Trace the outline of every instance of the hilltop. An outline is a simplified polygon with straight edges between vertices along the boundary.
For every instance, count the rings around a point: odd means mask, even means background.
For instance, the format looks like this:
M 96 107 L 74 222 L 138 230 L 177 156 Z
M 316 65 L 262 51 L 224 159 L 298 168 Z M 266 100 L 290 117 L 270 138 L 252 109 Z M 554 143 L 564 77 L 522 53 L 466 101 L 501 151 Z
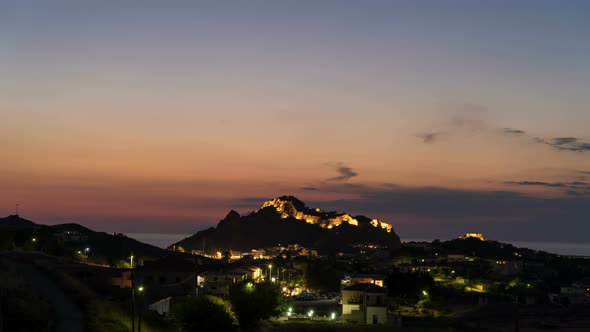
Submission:
M 261 248 L 279 245 L 297 244 L 330 252 L 342 251 L 350 248 L 357 244 L 372 244 L 383 247 L 392 248 L 399 248 L 401 244 L 399 237 L 393 230 L 393 226 L 380 220 L 331 211 L 327 212 L 307 207 L 305 203 L 292 196 L 281 196 L 263 203 L 260 209 L 247 215 L 242 216 L 237 212 L 232 210 L 216 226 L 199 232 L 172 245 L 187 250 L 204 250 L 210 252 L 232 249 L 237 250 L 249 250 L 255 248 Z

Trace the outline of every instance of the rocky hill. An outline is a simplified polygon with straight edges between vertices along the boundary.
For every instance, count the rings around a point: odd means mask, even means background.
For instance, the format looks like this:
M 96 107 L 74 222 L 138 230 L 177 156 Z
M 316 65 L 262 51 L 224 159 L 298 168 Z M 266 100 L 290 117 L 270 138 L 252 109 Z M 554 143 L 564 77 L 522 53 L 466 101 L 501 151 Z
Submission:
M 391 248 L 397 248 L 401 246 L 400 239 L 394 231 L 392 225 L 377 219 L 373 219 L 362 216 L 352 216 L 346 213 L 328 212 L 307 207 L 303 202 L 292 196 L 283 196 L 264 202 L 259 210 L 244 216 L 233 210 L 214 227 L 201 231 L 172 245 L 187 250 L 204 250 L 209 253 L 221 250 L 247 250 L 282 245 L 297 244 L 329 252 L 343 251 L 359 244 L 371 244 Z

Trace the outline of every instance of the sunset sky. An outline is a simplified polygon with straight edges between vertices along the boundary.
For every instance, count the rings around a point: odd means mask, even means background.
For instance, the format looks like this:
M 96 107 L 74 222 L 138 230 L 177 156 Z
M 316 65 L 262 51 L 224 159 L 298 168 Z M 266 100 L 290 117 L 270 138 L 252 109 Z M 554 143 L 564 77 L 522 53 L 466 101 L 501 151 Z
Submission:
M 102 231 L 188 233 L 216 223 L 231 209 L 244 213 L 258 208 L 264 200 L 280 195 L 293 194 L 311 206 L 383 218 L 404 238 L 449 238 L 474 230 L 496 239 L 587 241 L 590 227 L 590 1 L 148 1 L 71 1 L 4 1 L 0 2 L 0 215 L 11 215 L 19 202 L 22 217 L 46 224 L 74 222 Z

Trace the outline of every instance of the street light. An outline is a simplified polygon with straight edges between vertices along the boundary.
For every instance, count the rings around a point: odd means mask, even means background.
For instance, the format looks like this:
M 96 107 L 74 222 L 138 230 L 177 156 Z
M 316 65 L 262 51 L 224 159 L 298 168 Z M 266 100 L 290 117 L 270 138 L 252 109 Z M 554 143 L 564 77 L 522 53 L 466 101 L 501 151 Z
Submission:
M 269 271 L 269 279 L 272 275 L 272 264 L 270 264 L 268 265 Z
M 32 242 L 36 242 L 36 238 L 32 238 Z
M 143 297 L 140 297 L 141 301 L 140 302 L 140 308 L 138 311 L 138 332 L 141 332 L 142 315 L 142 311 Z M 138 288 L 138 292 L 142 295 L 144 288 L 143 286 L 139 286 Z
M 308 318 L 309 316 L 311 320 L 313 317 L 314 311 L 312 310 L 311 309 L 308 313 Z
M 89 246 L 88 248 L 87 246 L 84 250 L 84 259 L 86 263 L 88 260 L 88 253 L 90 250 Z
M 332 319 L 330 320 L 335 320 L 336 316 L 336 313 L 332 312 L 330 318 Z

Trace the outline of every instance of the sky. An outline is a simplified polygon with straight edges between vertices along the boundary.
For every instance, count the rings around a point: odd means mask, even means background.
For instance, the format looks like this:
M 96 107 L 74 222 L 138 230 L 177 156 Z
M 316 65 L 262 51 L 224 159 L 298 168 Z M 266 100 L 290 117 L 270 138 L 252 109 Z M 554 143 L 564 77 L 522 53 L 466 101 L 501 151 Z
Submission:
M 585 242 L 590 231 L 590 47 L 590 2 L 586 1 L 215 1 L 0 1 L 0 215 L 12 215 L 18 202 L 21 216 L 45 224 L 75 222 L 108 232 L 188 233 L 216 224 L 231 208 L 243 213 L 258 209 L 266 199 L 282 195 L 295 195 L 311 206 L 383 218 L 404 238 L 451 238 L 475 230 L 495 239 Z

